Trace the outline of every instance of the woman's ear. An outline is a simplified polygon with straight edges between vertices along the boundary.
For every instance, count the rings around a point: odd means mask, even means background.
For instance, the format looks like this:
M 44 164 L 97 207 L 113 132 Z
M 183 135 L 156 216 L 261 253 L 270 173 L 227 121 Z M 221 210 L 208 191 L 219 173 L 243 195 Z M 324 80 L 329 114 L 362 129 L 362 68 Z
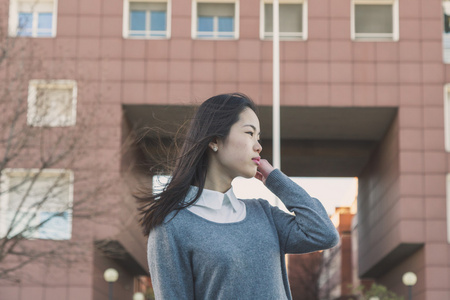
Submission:
M 217 140 L 216 138 L 207 145 L 215 152 L 219 151 L 218 150 L 218 145 Z

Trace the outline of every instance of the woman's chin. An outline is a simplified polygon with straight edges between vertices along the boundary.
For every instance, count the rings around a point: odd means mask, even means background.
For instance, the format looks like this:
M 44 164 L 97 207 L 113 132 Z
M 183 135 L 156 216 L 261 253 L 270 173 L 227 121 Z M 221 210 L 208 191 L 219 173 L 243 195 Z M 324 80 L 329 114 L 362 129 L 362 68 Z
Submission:
M 250 179 L 254 177 L 255 177 L 255 176 L 257 172 L 255 170 L 255 172 L 243 174 L 241 174 L 238 176 L 246 179 Z
M 238 172 L 240 173 L 236 176 L 241 177 L 246 179 L 250 179 L 254 177 L 257 173 L 257 169 L 256 167 L 252 170 L 247 170 L 244 172 Z
M 253 178 L 256 176 L 257 172 L 257 170 L 256 170 L 250 174 L 248 175 L 250 176 L 244 178 L 250 178 L 248 179 Z

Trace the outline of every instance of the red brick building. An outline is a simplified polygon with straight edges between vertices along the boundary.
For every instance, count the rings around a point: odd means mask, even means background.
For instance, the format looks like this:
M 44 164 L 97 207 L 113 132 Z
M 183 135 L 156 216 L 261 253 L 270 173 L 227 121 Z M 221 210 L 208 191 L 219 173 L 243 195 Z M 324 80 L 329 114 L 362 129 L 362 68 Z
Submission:
M 419 279 L 413 290 L 414 299 L 450 299 L 447 193 L 448 155 L 450 140 L 447 85 L 450 81 L 450 70 L 446 59 L 447 5 L 439 0 L 288 0 L 281 1 L 281 129 L 282 169 L 290 176 L 343 176 L 359 178 L 358 212 L 359 256 L 359 276 L 372 278 L 399 294 L 406 292 L 400 278 L 405 271 L 414 271 Z M 93 114 L 95 122 L 89 125 L 84 157 L 58 173 L 75 180 L 88 173 L 98 179 L 126 180 L 132 157 L 121 155 L 123 141 L 130 131 L 143 125 L 159 126 L 184 120 L 188 108 L 214 94 L 235 91 L 246 93 L 261 107 L 260 116 L 263 135 L 263 156 L 271 158 L 272 45 L 269 1 L 251 0 L 170 0 L 166 1 L 98 0 L 54 0 L 42 1 L 0 0 L 2 35 L 25 45 L 26 60 L 16 56 L 0 69 L 1 82 L 12 82 L 25 62 L 39 61 L 40 65 L 15 82 L 28 99 L 28 119 L 22 122 L 34 127 L 79 128 L 85 115 Z M 74 217 L 64 223 L 65 234 L 56 242 L 44 234 L 26 242 L 39 247 L 62 246 L 70 242 L 85 241 L 84 260 L 71 267 L 48 270 L 45 265 L 29 265 L 22 270 L 32 278 L 22 279 L 20 283 L 0 282 L 0 297 L 8 299 L 107 299 L 107 286 L 102 277 L 105 268 L 112 266 L 119 270 L 120 278 L 113 289 L 120 299 L 132 299 L 134 278 L 147 271 L 145 242 L 135 221 L 135 204 L 126 185 L 114 185 L 93 202 L 108 213 L 101 222 L 87 222 L 77 217 L 75 209 L 66 213 Z M 36 156 L 31 149 L 29 154 L 9 163 L 2 176 L 10 181 L 24 175 L 16 170 L 34 169 L 33 160 Z M 56 115 L 51 110 L 61 104 L 48 95 L 50 111 L 43 111 L 39 105 L 38 92 L 65 95 L 67 109 Z M 76 185 L 67 189 L 66 202 L 76 204 L 84 188 Z M 120 252 L 120 259 L 109 257 L 105 244 Z
M 355 215 L 355 212 L 351 212 L 350 207 L 338 207 L 331 218 L 340 235 L 340 244 L 336 247 L 332 249 L 324 251 L 322 263 L 322 270 L 319 282 L 320 294 L 320 299 L 348 299 L 345 297 L 353 295 L 353 288 L 357 287 L 359 282 L 353 282 L 352 272 L 353 267 L 352 260 L 352 239 L 351 235 L 352 225 L 352 220 Z

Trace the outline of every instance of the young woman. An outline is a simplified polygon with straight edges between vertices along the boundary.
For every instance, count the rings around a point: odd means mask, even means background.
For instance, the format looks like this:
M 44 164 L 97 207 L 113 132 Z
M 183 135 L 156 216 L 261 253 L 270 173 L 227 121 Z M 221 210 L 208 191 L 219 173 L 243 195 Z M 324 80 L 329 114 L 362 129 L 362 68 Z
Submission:
M 144 233 L 148 236 L 148 260 L 153 287 L 157 299 L 291 299 L 285 264 L 285 253 L 305 253 L 330 248 L 338 243 L 339 237 L 324 208 L 318 200 L 310 197 L 305 191 L 277 169 L 273 168 L 267 160 L 259 158 L 262 148 L 259 142 L 260 125 L 253 102 L 243 94 L 225 94 L 210 98 L 201 105 L 193 119 L 180 153 L 170 181 L 160 194 L 139 198 L 143 203 L 141 210 Z M 231 181 L 238 176 L 248 178 L 255 177 L 262 181 L 272 192 L 280 198 L 293 215 L 284 212 L 261 199 L 239 200 L 233 193 Z

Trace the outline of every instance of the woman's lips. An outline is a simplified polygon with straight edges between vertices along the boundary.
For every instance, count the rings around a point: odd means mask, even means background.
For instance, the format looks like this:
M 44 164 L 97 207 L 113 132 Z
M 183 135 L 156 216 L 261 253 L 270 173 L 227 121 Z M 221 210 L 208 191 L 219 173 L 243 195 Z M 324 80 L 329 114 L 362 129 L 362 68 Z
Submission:
M 258 157 L 256 158 L 252 158 L 253 161 L 258 165 L 260 165 L 260 158 Z

